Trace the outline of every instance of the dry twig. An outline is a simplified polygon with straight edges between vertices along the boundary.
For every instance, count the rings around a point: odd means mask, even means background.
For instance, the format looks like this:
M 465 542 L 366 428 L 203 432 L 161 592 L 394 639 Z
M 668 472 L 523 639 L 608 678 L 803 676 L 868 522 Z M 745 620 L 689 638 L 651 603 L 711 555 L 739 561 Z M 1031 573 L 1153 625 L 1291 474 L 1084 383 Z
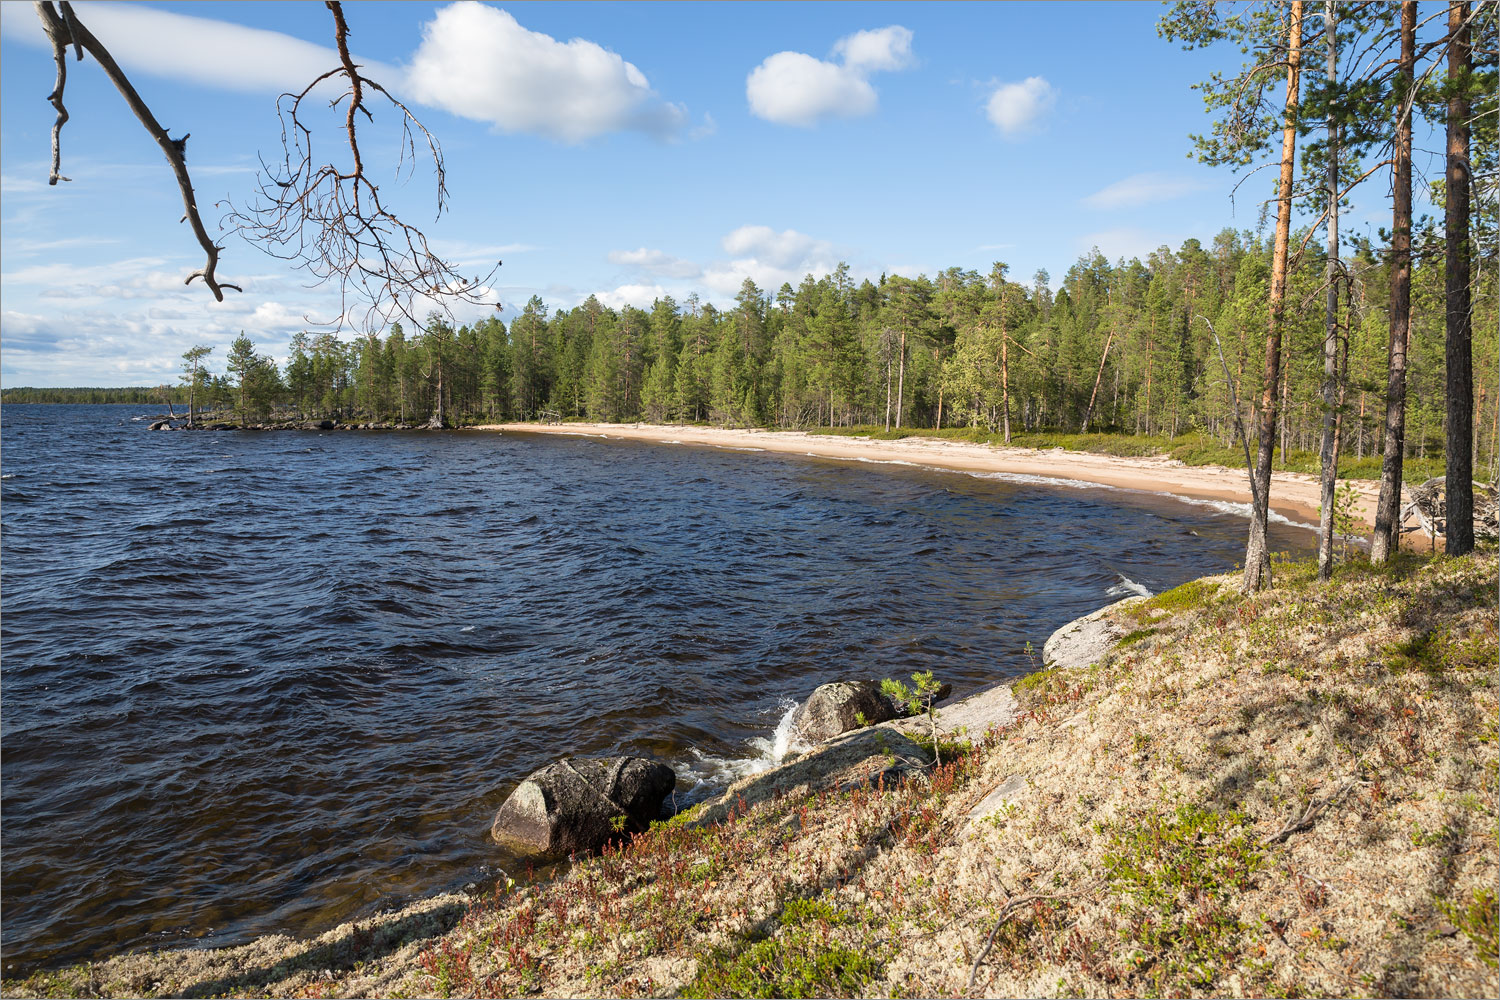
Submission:
M 135 115 L 164 153 L 174 173 L 185 207 L 184 220 L 190 223 L 195 237 L 207 256 L 205 265 L 188 276 L 185 284 L 201 277 L 217 300 L 224 301 L 223 289 L 243 290 L 237 285 L 217 280 L 216 269 L 221 248 L 208 235 L 199 214 L 192 182 L 186 167 L 183 143 L 170 138 L 106 47 L 81 23 L 68 0 L 64 0 L 56 6 L 49 0 L 35 0 L 34 6 L 52 46 L 58 70 L 56 84 L 48 99 L 58 111 L 52 130 L 52 163 L 49 184 L 69 179 L 61 175 L 60 135 L 69 115 L 63 103 L 66 80 L 66 49 L 72 45 L 80 61 L 85 50 L 95 58 Z
M 438 217 L 446 209 L 446 168 L 438 141 L 404 104 L 377 82 L 364 75 L 348 48 L 348 29 L 340 3 L 330 0 L 340 65 L 318 76 L 300 92 L 283 94 L 277 101 L 282 125 L 283 159 L 275 169 L 263 162 L 257 192 L 243 209 L 231 206 L 225 221 L 269 253 L 314 276 L 313 285 L 336 283 L 340 293 L 340 316 L 325 325 L 343 327 L 348 321 L 351 295 L 367 303 L 359 324 L 367 331 L 400 316 L 420 325 L 424 318 L 416 314 L 429 304 L 445 309 L 448 302 L 482 303 L 500 261 L 485 275 L 466 278 L 430 249 L 425 233 L 399 218 L 383 201 L 378 187 L 369 176 L 357 133 L 360 115 L 370 124 L 376 120 L 368 103 L 372 95 L 385 100 L 399 115 L 401 148 L 396 177 L 410 176 L 416 163 L 418 139 L 424 144 L 436 177 Z M 342 78 L 347 88 L 329 103 L 331 109 L 345 103 L 343 127 L 351 161 L 346 169 L 315 159 L 306 101 L 322 83 Z
M 997 935 L 1002 928 L 1022 907 L 1039 902 L 1047 902 L 1076 897 L 1091 891 L 1100 883 L 1096 881 L 1084 887 L 1069 893 L 1055 894 L 1034 894 L 1009 900 L 1003 907 L 987 937 L 984 945 L 973 961 L 965 993 L 972 993 L 979 968 L 992 949 Z
M 1265 847 L 1286 841 L 1292 834 L 1309 830 L 1329 807 L 1355 786 L 1355 782 L 1350 781 L 1345 783 L 1338 789 L 1326 796 L 1314 799 L 1301 811 L 1294 809 L 1280 830 L 1262 842 Z

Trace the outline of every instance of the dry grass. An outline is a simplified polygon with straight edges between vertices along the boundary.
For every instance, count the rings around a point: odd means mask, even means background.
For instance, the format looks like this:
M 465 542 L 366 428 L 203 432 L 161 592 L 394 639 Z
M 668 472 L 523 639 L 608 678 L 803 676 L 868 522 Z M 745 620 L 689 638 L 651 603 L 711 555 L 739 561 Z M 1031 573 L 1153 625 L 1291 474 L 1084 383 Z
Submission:
M 1017 686 L 1025 713 L 1010 727 L 943 750 L 944 768 L 919 767 L 925 752 L 893 727 L 877 727 L 648 833 L 547 883 L 509 889 L 463 905 L 450 898 L 301 943 L 274 937 L 243 948 L 127 957 L 3 984 L 5 995 L 783 995 L 1323 995 L 1496 996 L 1497 783 L 1496 560 L 1492 553 L 1458 560 L 1402 558 L 1393 568 L 1345 567 L 1333 588 L 1315 587 L 1306 566 L 1278 566 L 1276 590 L 1246 599 L 1225 578 L 1209 579 L 1118 611 L 1131 638 L 1103 662 Z M 1010 801 L 990 816 L 969 816 L 978 801 L 1017 775 Z

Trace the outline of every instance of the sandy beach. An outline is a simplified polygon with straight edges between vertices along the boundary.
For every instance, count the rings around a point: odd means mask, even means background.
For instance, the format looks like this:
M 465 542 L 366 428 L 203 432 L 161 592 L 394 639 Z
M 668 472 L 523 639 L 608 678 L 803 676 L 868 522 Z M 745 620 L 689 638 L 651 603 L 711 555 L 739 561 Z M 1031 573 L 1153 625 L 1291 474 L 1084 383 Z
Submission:
M 736 449 L 752 449 L 856 461 L 902 463 L 938 469 L 1020 475 L 1173 495 L 1184 498 L 1248 504 L 1251 498 L 1247 472 L 1218 466 L 1189 466 L 1168 457 L 1139 458 L 1110 456 L 1058 449 L 1042 450 L 915 437 L 891 441 L 813 434 L 800 431 L 736 430 L 706 427 L 640 424 L 574 423 L 554 425 L 506 423 L 479 426 L 476 430 L 590 436 Z M 1273 512 L 1294 523 L 1317 526 L 1320 488 L 1316 478 L 1306 474 L 1274 472 L 1269 505 Z M 1372 524 L 1378 492 L 1376 481 L 1352 481 L 1359 495 L 1354 511 L 1367 532 Z M 1405 536 L 1406 545 L 1428 546 L 1426 537 L 1414 532 Z

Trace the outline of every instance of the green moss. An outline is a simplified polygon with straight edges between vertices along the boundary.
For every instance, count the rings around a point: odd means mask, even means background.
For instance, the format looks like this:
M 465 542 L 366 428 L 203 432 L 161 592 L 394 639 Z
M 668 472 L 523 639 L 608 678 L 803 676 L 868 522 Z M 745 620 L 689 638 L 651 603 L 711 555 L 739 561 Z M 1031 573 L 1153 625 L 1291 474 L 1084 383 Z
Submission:
M 669 828 L 679 828 L 689 823 L 702 812 L 706 804 L 701 802 L 675 814 L 665 821 L 652 823 L 652 827 L 663 826 Z
M 22 980 L 7 979 L 3 981 L 3 993 L 8 996 L 22 995 L 49 998 L 70 998 L 93 997 L 107 994 L 98 992 L 98 987 L 92 984 L 88 965 L 80 965 L 48 972 L 40 972 Z
M 1233 968 L 1247 932 L 1227 905 L 1236 894 L 1247 888 L 1263 863 L 1263 852 L 1248 832 L 1248 818 L 1237 812 L 1218 812 L 1198 806 L 1181 806 L 1171 814 L 1152 813 L 1137 821 L 1123 821 L 1102 829 L 1108 844 L 1103 860 L 1105 878 L 1125 898 L 1119 910 L 1125 921 L 1120 933 L 1151 966 L 1144 970 L 1155 991 L 1168 994 L 1211 989 L 1220 969 Z
M 1064 690 L 1065 686 L 1060 668 L 1046 668 L 1029 674 L 1013 683 L 1011 687 L 1012 694 L 1020 704 L 1029 708 L 1045 702 L 1049 695 L 1055 695 Z
M 1437 677 L 1463 672 L 1479 671 L 1492 672 L 1500 647 L 1493 622 L 1486 622 L 1485 627 L 1466 635 L 1454 636 L 1450 630 L 1422 631 L 1406 640 L 1387 646 L 1384 651 L 1387 667 L 1394 673 L 1418 671 Z
M 1487 887 L 1474 888 L 1470 901 L 1466 904 L 1439 900 L 1437 906 L 1448 918 L 1475 946 L 1481 959 L 1493 969 L 1500 965 L 1500 912 L 1497 908 L 1497 895 L 1494 889 Z
M 1125 647 L 1139 642 L 1157 633 L 1159 630 L 1155 628 L 1145 628 L 1132 631 L 1121 638 L 1116 645 L 1119 647 Z
M 1220 588 L 1216 583 L 1199 579 L 1195 579 L 1138 603 L 1131 610 L 1139 621 L 1156 611 L 1174 613 L 1203 607 L 1211 603 L 1217 595 Z
M 830 939 L 832 929 L 861 923 L 858 914 L 846 912 L 823 900 L 798 898 L 787 901 L 780 914 L 779 925 L 771 935 L 751 935 L 745 947 L 720 949 L 700 958 L 697 975 L 679 994 L 684 997 L 852 997 L 873 995 L 870 986 L 884 975 L 878 947 L 872 941 L 856 949 Z

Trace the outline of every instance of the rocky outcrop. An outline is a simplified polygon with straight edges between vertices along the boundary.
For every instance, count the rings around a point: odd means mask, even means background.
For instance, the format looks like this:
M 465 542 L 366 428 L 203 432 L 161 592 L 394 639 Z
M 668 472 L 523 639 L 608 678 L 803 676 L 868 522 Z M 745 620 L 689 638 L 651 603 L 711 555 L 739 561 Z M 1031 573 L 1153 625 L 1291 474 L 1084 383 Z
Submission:
M 493 819 L 491 834 L 494 840 L 518 857 L 546 863 L 593 851 L 621 834 L 639 832 L 660 817 L 662 803 L 675 786 L 676 774 L 670 767 L 641 757 L 624 756 L 594 759 L 565 758 L 532 773 L 510 794 Z
M 872 727 L 837 736 L 804 755 L 731 784 L 725 792 L 690 809 L 683 819 L 694 827 L 711 826 L 743 813 L 762 802 L 779 797 L 799 798 L 823 792 L 884 785 L 889 788 L 911 774 L 923 772 L 931 760 L 930 754 L 907 734 L 888 727 Z
M 1111 620 L 1109 613 L 1124 606 L 1141 601 L 1143 597 L 1131 597 L 1099 609 L 1091 614 L 1068 623 L 1053 633 L 1043 646 L 1043 664 L 1048 667 L 1081 667 L 1100 662 L 1126 632 Z
M 819 686 L 792 716 L 791 728 L 795 738 L 807 743 L 819 743 L 861 726 L 860 717 L 869 725 L 897 718 L 899 713 L 895 705 L 882 693 L 878 684 L 872 681 L 859 680 L 835 682 Z

